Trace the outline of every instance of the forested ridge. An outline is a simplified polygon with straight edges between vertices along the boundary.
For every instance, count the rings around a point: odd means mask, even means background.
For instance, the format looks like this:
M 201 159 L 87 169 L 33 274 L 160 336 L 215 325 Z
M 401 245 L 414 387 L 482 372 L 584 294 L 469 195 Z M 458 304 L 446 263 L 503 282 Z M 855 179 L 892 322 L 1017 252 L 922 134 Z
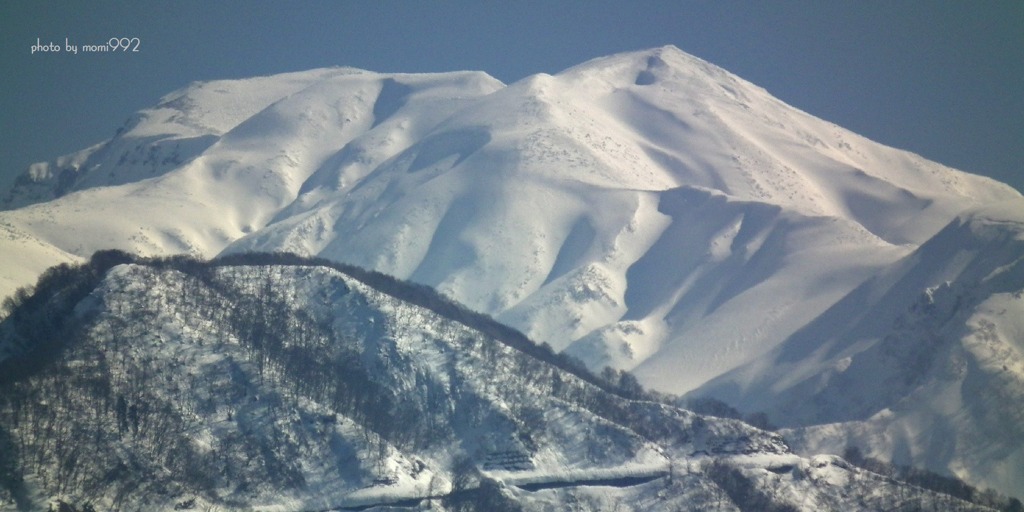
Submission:
M 457 430 L 512 421 L 513 447 L 487 448 L 478 462 L 449 461 L 457 478 L 437 477 L 430 480 L 429 494 L 443 493 L 446 478 L 453 505 L 491 502 L 474 468 L 502 469 L 509 460 L 527 460 L 542 438 L 544 410 L 528 398 L 536 391 L 556 398 L 639 435 L 628 447 L 642 439 L 685 443 L 693 434 L 687 422 L 673 422 L 656 402 L 632 400 L 645 394 L 630 376 L 611 371 L 597 377 L 574 361 L 535 344 L 521 334 L 443 298 L 431 289 L 352 267 L 284 254 L 244 254 L 205 262 L 188 257 L 140 258 L 118 251 L 102 251 L 81 265 L 60 265 L 45 272 L 32 291 L 24 290 L 4 302 L 3 342 L 14 350 L 0 365 L 0 482 L 19 509 L 30 506 L 28 480 L 51 495 L 74 496 L 81 505 L 105 497 L 113 508 L 138 509 L 136 502 L 178 495 L 183 506 L 198 497 L 228 507 L 244 506 L 246 496 L 274 489 L 298 492 L 308 486 L 303 460 L 323 456 L 332 431 L 359 432 L 359 448 L 352 448 L 373 477 L 359 476 L 368 487 L 394 485 L 399 481 L 390 465 L 396 451 L 443 450 L 463 434 Z M 495 412 L 468 375 L 456 372 L 439 379 L 393 348 L 382 317 L 361 297 L 322 269 L 337 270 L 391 296 L 458 322 L 438 325 L 440 337 L 454 340 L 459 351 L 493 362 L 507 361 L 517 380 L 499 379 L 485 386 L 507 387 L 510 394 L 527 381 L 533 387 L 510 412 Z M 291 288 L 281 285 L 290 269 L 316 271 L 328 300 L 349 297 L 345 314 L 367 314 L 340 327 L 332 324 L 334 314 L 305 310 Z M 114 293 L 95 293 L 112 267 L 129 263 L 139 270 Z M 205 429 L 216 438 L 209 450 L 195 444 L 194 434 Z M 185 332 L 163 332 L 168 317 L 184 318 Z M 414 477 L 426 470 L 424 461 L 409 460 Z M 202 362 L 212 352 L 226 356 L 212 363 Z M 296 409 L 296 404 L 312 401 L 316 406 Z
M 426 308 L 444 317 L 465 325 L 520 351 L 543 360 L 604 389 L 627 398 L 641 398 L 665 400 L 671 397 L 644 390 L 631 374 L 606 368 L 600 376 L 590 372 L 582 362 L 568 355 L 555 353 L 547 343 L 536 343 L 518 331 L 485 315 L 468 309 L 428 286 L 398 279 L 383 273 L 316 257 L 306 257 L 288 253 L 243 253 L 231 254 L 211 260 L 204 260 L 185 255 L 158 257 L 141 257 L 119 250 L 97 251 L 86 264 L 58 264 L 42 274 L 34 287 L 24 287 L 3 301 L 3 312 L 11 318 L 15 331 L 15 338 L 26 353 L 3 366 L 0 379 L 16 380 L 20 376 L 32 372 L 41 364 L 58 354 L 62 344 L 60 333 L 65 326 L 72 308 L 96 286 L 110 268 L 120 264 L 138 264 L 160 269 L 174 269 L 209 283 L 210 272 L 219 267 L 280 265 L 287 266 L 314 266 L 337 270 L 395 298 Z
M 444 510 L 526 510 L 531 499 L 590 486 L 620 485 L 639 507 L 760 510 L 794 510 L 784 486 L 798 486 L 817 493 L 824 509 L 845 510 L 845 500 L 816 489 L 816 472 L 840 469 L 851 474 L 846 490 L 859 497 L 863 509 L 903 502 L 907 509 L 981 510 L 966 501 L 910 488 L 834 462 L 788 463 L 754 474 L 731 458 L 753 456 L 794 460 L 781 437 L 736 421 L 702 417 L 671 405 L 672 398 L 646 392 L 627 374 L 607 370 L 600 375 L 484 315 L 472 312 L 428 288 L 346 265 L 287 254 L 236 254 L 206 262 L 189 257 L 141 258 L 119 251 L 100 251 L 84 264 L 51 267 L 34 286 L 5 300 L 0 345 L 9 354 L 0 364 L 0 509 L 37 510 L 49 502 L 74 510 L 245 509 L 268 504 L 293 510 L 328 510 L 398 503 L 417 505 L 433 501 Z M 518 491 L 487 475 L 533 474 Z M 609 502 L 591 496 L 590 510 L 603 510 Z

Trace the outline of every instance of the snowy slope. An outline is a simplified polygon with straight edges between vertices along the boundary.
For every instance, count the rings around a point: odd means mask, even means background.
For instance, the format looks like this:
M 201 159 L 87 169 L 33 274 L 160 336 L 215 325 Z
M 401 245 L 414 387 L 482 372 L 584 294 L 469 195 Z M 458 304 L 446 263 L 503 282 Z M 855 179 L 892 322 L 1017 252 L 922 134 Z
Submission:
M 848 445 L 857 445 L 877 456 L 959 475 L 1009 492 L 1024 488 L 1024 428 L 1024 339 L 1024 216 L 1015 205 L 988 206 L 957 219 L 913 253 L 859 287 L 763 359 L 716 379 L 697 392 L 711 394 L 747 409 L 765 409 L 776 423 L 792 426 L 821 425 L 793 430 L 792 439 L 811 450 L 839 453 Z
M 140 112 L 116 138 L 74 157 L 83 164 L 63 173 L 75 174 L 70 192 L 53 201 L 37 203 L 0 214 L 0 220 L 11 232 L 26 233 L 36 245 L 51 245 L 77 256 L 87 256 L 98 249 L 119 248 L 143 254 L 189 253 L 213 256 L 234 239 L 262 228 L 293 200 L 310 175 L 345 147 L 357 161 L 373 161 L 373 153 L 355 150 L 370 129 L 376 125 L 372 138 L 374 151 L 403 146 L 416 139 L 423 128 L 475 96 L 490 92 L 502 84 L 481 73 L 454 73 L 442 75 L 386 75 L 340 68 L 248 80 L 197 84 L 168 96 L 159 107 Z M 10 194 L 16 199 L 27 197 L 38 187 L 51 185 L 56 171 L 49 163 L 32 167 Z M 16 240 L 5 242 L 4 253 L 14 254 L 34 248 Z M 158 164 L 136 155 L 162 154 L 179 151 L 169 162 L 157 157 Z M 46 265 L 62 261 L 54 255 Z M 50 194 L 67 192 L 55 186 Z
M 307 87 L 312 83 L 332 74 L 337 74 L 341 70 L 314 70 L 306 72 L 239 80 L 227 80 L 197 83 L 165 96 L 157 106 L 137 113 L 126 121 L 111 139 L 76 153 L 30 166 L 3 200 L 3 206 L 9 209 L 50 200 L 73 191 L 91 187 L 117 185 L 141 180 L 173 170 L 193 159 L 214 143 L 222 135 L 275 102 Z
M 111 141 L 32 169 L 9 194 L 11 210 L 0 212 L 0 225 L 9 235 L 0 242 L 5 261 L 18 262 L 2 271 L 0 294 L 10 293 L 47 265 L 87 257 L 95 250 L 114 247 L 145 254 L 191 253 L 206 256 L 252 250 L 296 252 L 351 263 L 422 283 L 599 368 L 607 365 L 632 371 L 646 385 L 673 393 L 700 392 L 734 400 L 747 411 L 769 409 L 782 423 L 839 421 L 824 413 L 779 409 L 792 396 L 769 361 L 786 349 L 795 381 L 828 368 L 809 334 L 841 330 L 847 320 L 835 307 L 871 323 L 865 312 L 906 307 L 904 302 L 878 302 L 880 295 L 862 291 L 870 280 L 916 258 L 928 241 L 962 213 L 1000 202 L 1011 212 L 1024 212 L 1024 198 L 1010 187 L 883 146 L 783 104 L 762 89 L 672 46 L 596 59 L 554 75 L 536 75 L 506 86 L 482 73 L 382 74 L 344 68 L 191 85 L 135 117 Z M 897 294 L 915 297 L 946 280 L 932 274 L 907 284 Z M 872 405 L 841 419 L 863 421 L 876 412 Z M 752 381 L 771 385 L 746 395 Z M 939 388 L 925 385 L 919 393 L 938 396 Z M 959 286 L 975 287 L 967 276 Z

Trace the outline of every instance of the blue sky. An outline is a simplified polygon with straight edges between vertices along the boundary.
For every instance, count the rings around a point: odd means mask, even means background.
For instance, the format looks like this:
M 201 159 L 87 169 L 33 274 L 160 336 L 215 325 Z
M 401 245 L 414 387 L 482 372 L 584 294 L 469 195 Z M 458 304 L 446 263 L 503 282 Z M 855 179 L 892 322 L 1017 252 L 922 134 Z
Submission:
M 154 105 L 161 96 L 196 80 L 233 78 L 339 65 L 382 71 L 426 72 L 470 69 L 486 71 L 507 84 L 537 72 L 553 73 L 597 56 L 671 44 L 760 85 L 787 103 L 885 144 L 907 149 L 947 165 L 1000 179 L 1024 191 L 1024 1 L 921 1 L 611 1 L 260 1 L 106 2 L 43 2 L 16 0 L 0 3 L 0 183 L 5 183 L 31 163 L 80 149 L 110 137 L 133 111 Z M 38 39 L 44 43 L 100 44 L 121 36 L 139 38 L 139 53 L 78 54 L 29 52 Z

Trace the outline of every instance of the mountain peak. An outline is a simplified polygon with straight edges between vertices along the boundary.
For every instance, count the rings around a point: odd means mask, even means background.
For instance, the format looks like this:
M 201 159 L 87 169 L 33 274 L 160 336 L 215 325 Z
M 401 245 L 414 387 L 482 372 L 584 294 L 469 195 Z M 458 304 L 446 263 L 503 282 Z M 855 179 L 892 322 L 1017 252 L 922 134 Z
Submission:
M 720 84 L 725 84 L 734 88 L 740 83 L 744 89 L 763 90 L 706 61 L 683 51 L 672 45 L 643 50 L 621 53 L 593 59 L 559 73 L 559 76 L 584 80 L 588 77 L 601 77 L 619 87 L 626 87 L 630 85 L 651 86 L 665 81 L 686 84 L 702 94 L 721 92 Z

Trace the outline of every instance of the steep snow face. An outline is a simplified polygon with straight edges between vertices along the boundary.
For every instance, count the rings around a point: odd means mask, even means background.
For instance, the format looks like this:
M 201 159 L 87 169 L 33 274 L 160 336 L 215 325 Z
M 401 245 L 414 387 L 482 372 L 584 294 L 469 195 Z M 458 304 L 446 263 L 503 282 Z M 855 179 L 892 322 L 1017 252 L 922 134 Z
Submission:
M 165 96 L 156 107 L 140 111 L 127 120 L 113 138 L 95 146 L 51 161 L 34 164 L 19 179 L 0 204 L 7 210 L 50 200 L 76 190 L 93 187 L 125 184 L 159 175 L 175 169 L 194 158 L 215 142 L 217 138 L 273 103 L 341 70 L 315 70 L 306 72 L 238 80 L 223 80 L 194 84 Z
M 1015 204 L 986 207 L 957 219 L 913 253 L 864 283 L 763 358 L 712 381 L 695 393 L 714 395 L 743 407 L 767 409 L 773 421 L 786 425 L 822 425 L 792 431 L 796 444 L 810 450 L 840 452 L 848 445 L 859 445 L 876 456 L 956 474 L 968 480 L 1010 492 L 1024 488 L 1024 454 L 1022 450 L 1024 411 L 1017 404 L 1024 403 L 1024 350 L 1021 320 L 1024 314 L 1024 217 Z
M 55 185 L 47 163 L 33 168 L 12 190 L 13 205 L 32 190 L 49 187 L 43 198 L 62 195 L 59 199 L 0 213 L 0 225 L 9 234 L 0 241 L 0 249 L 14 261 L 28 259 L 23 253 L 41 254 L 45 259 L 12 268 L 3 278 L 14 286 L 31 283 L 33 271 L 105 248 L 119 248 L 143 254 L 187 253 L 214 256 L 232 241 L 262 228 L 291 203 L 311 177 L 322 177 L 316 171 L 344 148 L 357 164 L 345 179 L 361 178 L 360 166 L 419 139 L 424 129 L 475 97 L 491 92 L 503 84 L 481 73 L 457 73 L 433 75 L 386 75 L 341 68 L 246 80 L 196 84 L 166 97 L 158 107 L 140 112 L 116 138 L 69 158 L 81 163 L 59 172 L 65 179 Z M 181 146 L 174 157 L 164 158 L 164 148 Z M 2 290 L 5 296 L 14 290 L 13 286 Z M 372 149 L 359 152 L 360 144 Z

